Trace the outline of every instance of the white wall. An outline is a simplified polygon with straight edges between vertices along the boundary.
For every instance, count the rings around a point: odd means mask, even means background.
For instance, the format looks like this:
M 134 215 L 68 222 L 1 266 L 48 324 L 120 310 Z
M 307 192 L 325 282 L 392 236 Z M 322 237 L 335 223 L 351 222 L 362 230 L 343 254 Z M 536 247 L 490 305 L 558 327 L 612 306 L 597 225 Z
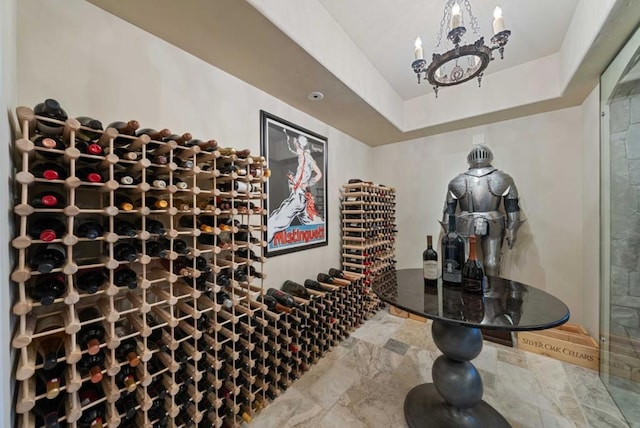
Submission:
M 10 178 L 12 174 L 11 158 L 12 136 L 11 124 L 16 102 L 16 0 L 5 0 L 0 3 L 0 143 L 2 149 L 0 153 L 0 174 L 3 178 L 0 188 L 0 212 L 5 213 L 7 219 L 11 214 L 12 198 L 13 194 Z M 7 427 L 12 426 L 14 413 L 11 405 L 15 386 L 11 376 L 12 372 L 15 353 L 9 347 L 14 321 L 11 316 L 12 286 L 9 282 L 9 274 L 13 267 L 13 257 L 9 244 L 13 234 L 9 222 L 0 221 L 0 251 L 0 270 L 3 274 L 0 284 L 0 312 L 2 316 L 0 323 L 0 341 L 3 345 L 1 356 L 0 375 L 0 419 L 0 426 Z
M 583 247 L 593 242 L 584 241 L 583 196 L 583 148 L 581 108 L 577 107 L 467 129 L 376 148 L 373 153 L 375 181 L 397 187 L 398 224 L 399 234 L 397 241 L 398 268 L 420 267 L 426 234 L 440 236 L 440 227 L 437 221 L 441 218 L 447 186 L 450 179 L 467 169 L 466 157 L 475 138 L 476 142 L 483 140 L 494 152 L 494 166 L 510 174 L 514 179 L 521 195 L 520 204 L 523 213 L 528 219 L 521 228 L 514 251 L 506 251 L 502 261 L 502 275 L 546 290 L 564 301 L 570 308 L 573 322 L 585 323 L 587 318 L 583 310 Z
M 87 115 L 98 118 L 106 124 L 112 121 L 138 119 L 144 127 L 161 128 L 166 127 L 175 132 L 190 132 L 200 139 L 215 138 L 220 144 L 242 148 L 247 147 L 256 153 L 260 152 L 259 110 L 265 110 L 327 137 L 329 150 L 328 196 L 329 210 L 329 246 L 269 259 L 265 270 L 269 277 L 266 285 L 278 287 L 284 279 L 302 280 L 339 263 L 339 187 L 351 177 L 367 176 L 371 151 L 369 147 L 220 70 L 82 0 L 50 2 L 21 0 L 18 9 L 18 100 L 20 105 L 32 106 L 48 97 L 57 98 L 71 116 Z
M 582 209 L 584 222 L 583 223 L 583 299 L 584 325 L 592 337 L 598 338 L 600 334 L 599 322 L 600 306 L 600 193 L 600 88 L 599 84 L 582 104 L 581 108 L 584 158 L 583 159 L 583 202 Z

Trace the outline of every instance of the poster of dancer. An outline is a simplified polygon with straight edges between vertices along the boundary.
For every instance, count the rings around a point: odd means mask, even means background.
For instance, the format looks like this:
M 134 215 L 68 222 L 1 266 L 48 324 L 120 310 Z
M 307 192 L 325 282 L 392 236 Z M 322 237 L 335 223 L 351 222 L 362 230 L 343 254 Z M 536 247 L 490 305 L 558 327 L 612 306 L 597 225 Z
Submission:
M 327 138 L 321 136 L 261 110 L 261 132 L 262 154 L 267 160 L 271 173 L 266 189 L 267 195 L 267 230 L 264 237 L 268 244 L 264 253 L 269 257 L 326 245 L 328 244 L 327 233 Z

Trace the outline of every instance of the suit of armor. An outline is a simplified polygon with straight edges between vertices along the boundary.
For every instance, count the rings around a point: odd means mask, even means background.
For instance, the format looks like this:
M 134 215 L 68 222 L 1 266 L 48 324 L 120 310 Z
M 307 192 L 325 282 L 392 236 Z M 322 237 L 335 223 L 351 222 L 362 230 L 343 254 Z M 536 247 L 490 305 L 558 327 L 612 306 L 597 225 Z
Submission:
M 478 145 L 472 149 L 467 158 L 470 167 L 467 171 L 458 175 L 449 183 L 444 211 L 444 219 L 450 214 L 456 214 L 457 232 L 466 237 L 473 235 L 477 236 L 481 242 L 485 271 L 487 275 L 497 276 L 500 268 L 500 253 L 503 240 L 506 236 L 508 248 L 512 248 L 515 242 L 517 231 L 521 223 L 518 201 L 518 192 L 512 178 L 507 174 L 494 168 L 491 164 L 493 157 L 491 150 L 486 146 Z M 503 202 L 505 215 L 500 209 Z

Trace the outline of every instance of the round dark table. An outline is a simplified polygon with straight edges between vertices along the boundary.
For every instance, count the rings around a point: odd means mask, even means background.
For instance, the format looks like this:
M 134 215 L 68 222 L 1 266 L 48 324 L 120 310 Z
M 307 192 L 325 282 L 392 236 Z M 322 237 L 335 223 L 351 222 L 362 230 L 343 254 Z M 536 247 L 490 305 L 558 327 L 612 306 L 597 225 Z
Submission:
M 460 286 L 443 285 L 440 279 L 437 286 L 425 286 L 422 269 L 397 270 L 395 279 L 372 285 L 374 292 L 384 301 L 404 310 L 433 320 L 432 329 L 433 340 L 443 354 L 435 360 L 432 370 L 433 383 L 418 385 L 409 392 L 404 403 L 405 417 L 410 428 L 437 427 L 495 428 L 511 427 L 504 417 L 482 399 L 483 389 L 481 378 L 477 370 L 470 361 L 478 356 L 482 349 L 482 335 L 479 328 L 513 331 L 540 330 L 561 325 L 569 319 L 569 310 L 565 304 L 550 294 L 529 285 L 497 277 L 488 277 L 483 295 L 463 292 Z

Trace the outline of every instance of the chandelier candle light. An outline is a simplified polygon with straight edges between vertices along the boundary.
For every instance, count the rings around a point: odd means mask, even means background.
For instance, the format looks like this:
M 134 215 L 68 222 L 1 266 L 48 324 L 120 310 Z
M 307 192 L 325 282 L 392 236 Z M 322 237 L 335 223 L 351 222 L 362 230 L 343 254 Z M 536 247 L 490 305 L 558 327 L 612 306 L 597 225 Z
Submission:
M 447 27 L 447 39 L 453 44 L 452 48 L 442 54 L 435 52 L 432 56 L 432 61 L 428 66 L 423 54 L 422 41 L 420 37 L 416 38 L 414 51 L 415 59 L 412 64 L 412 68 L 416 75 L 420 84 L 422 75 L 432 85 L 437 99 L 439 87 L 457 85 L 477 77 L 480 86 L 484 71 L 493 59 L 493 51 L 498 50 L 503 60 L 504 48 L 512 32 L 505 29 L 504 20 L 501 7 L 496 7 L 494 11 L 492 45 L 487 47 L 484 43 L 484 37 L 480 36 L 479 26 L 476 18 L 473 14 L 469 0 L 463 0 L 463 4 L 467 14 L 473 32 L 478 39 L 473 44 L 462 44 L 467 29 L 464 24 L 463 10 L 457 0 L 447 0 L 444 9 L 444 15 L 442 19 L 435 49 L 437 51 L 440 47 L 445 29 Z

